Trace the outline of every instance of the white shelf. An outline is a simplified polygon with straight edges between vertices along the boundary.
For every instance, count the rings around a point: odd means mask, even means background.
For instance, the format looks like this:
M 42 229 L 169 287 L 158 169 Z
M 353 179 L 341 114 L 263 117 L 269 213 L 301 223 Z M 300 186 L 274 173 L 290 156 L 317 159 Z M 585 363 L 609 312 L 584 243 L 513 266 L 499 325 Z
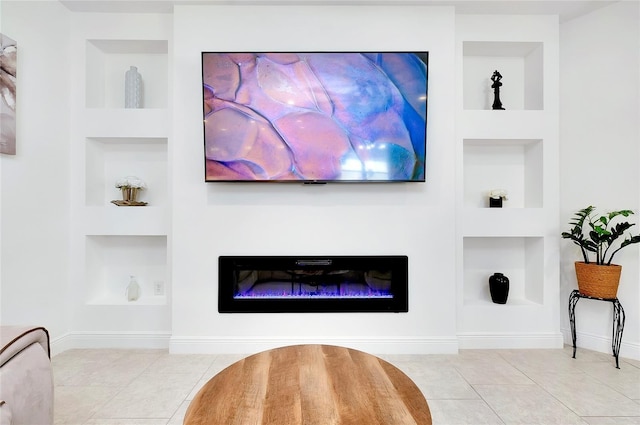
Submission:
M 543 144 L 541 140 L 531 139 L 463 139 L 464 207 L 487 208 L 489 203 L 488 192 L 492 189 L 506 189 L 509 199 L 503 202 L 503 208 L 538 208 L 543 206 Z
M 168 280 L 167 236 L 124 236 L 102 235 L 87 235 L 85 246 L 85 299 L 87 304 L 94 305 L 167 305 L 169 287 Z M 141 288 L 141 298 L 133 303 L 126 300 L 126 289 L 131 275 L 135 276 Z M 162 282 L 165 292 L 162 296 L 153 295 L 155 282 Z
M 534 304 L 542 304 L 544 297 L 544 238 L 540 237 L 464 237 L 463 242 L 463 305 L 492 304 L 489 292 L 488 279 L 495 272 L 502 273 L 510 279 L 510 289 L 507 304 L 529 305 Z
M 559 35 L 557 18 L 551 16 L 491 15 L 456 15 L 456 53 L 458 64 L 457 80 L 458 86 L 456 128 L 457 136 L 457 203 L 458 303 L 457 326 L 462 346 L 467 348 L 546 347 L 557 346 L 559 341 L 558 298 L 553 296 L 559 282 L 557 254 L 558 168 L 558 113 Z M 488 279 L 494 272 L 501 272 L 511 280 L 507 305 L 494 304 L 491 300 Z M 494 95 L 491 78 L 495 69 L 501 73 L 500 99 L 505 110 L 492 110 Z M 505 189 L 509 195 L 502 208 L 489 208 L 488 192 L 492 189 Z
M 74 309 L 76 326 L 91 331 L 117 332 L 165 333 L 171 329 L 171 291 L 168 240 L 170 236 L 169 141 L 172 136 L 171 121 L 171 57 L 172 17 L 166 14 L 89 14 L 70 16 L 72 75 L 74 85 L 71 106 L 71 173 L 72 189 L 71 202 L 73 225 L 72 254 L 77 260 L 71 271 L 71 291 L 77 295 Z M 132 207 L 118 207 L 110 202 L 122 199 L 122 193 L 114 186 L 117 179 L 134 174 L 145 181 L 147 189 L 140 192 L 138 200 L 148 202 L 148 206 Z M 124 108 L 124 79 L 130 66 L 136 66 L 143 78 L 143 108 L 134 109 Z M 135 275 L 141 287 L 141 298 L 129 303 L 125 294 L 130 275 Z M 155 296 L 154 287 L 157 282 L 165 289 Z
M 478 111 L 467 110 L 459 114 L 457 125 L 459 129 L 459 135 L 464 139 L 543 139 L 551 132 L 558 130 L 548 123 L 548 115 L 543 111 Z
M 464 208 L 460 216 L 461 222 L 460 232 L 463 237 L 520 237 L 524 236 L 531 237 L 540 237 L 545 235 L 547 231 L 546 223 L 545 210 L 541 208 Z
M 494 99 L 491 77 L 495 70 L 499 71 L 502 76 L 500 91 L 500 99 L 503 106 L 506 110 L 543 110 L 544 103 L 543 94 L 544 90 L 543 67 L 543 43 L 539 42 L 474 41 L 463 41 L 463 106 L 465 110 L 491 110 Z
M 113 204 L 105 207 L 88 207 L 84 208 L 84 214 L 85 224 L 83 229 L 85 234 L 92 235 L 130 235 L 153 236 L 167 236 L 170 226 L 168 215 L 168 207 L 139 206 L 135 207 L 119 207 Z
M 531 306 L 540 306 L 540 304 L 531 301 L 523 298 L 517 298 L 514 296 L 509 295 L 508 304 L 499 304 L 493 303 L 490 299 L 478 298 L 469 299 L 465 300 L 465 308 L 473 308 L 475 307 L 495 310 L 496 307 L 504 309 L 512 313 L 524 307 Z M 488 283 L 488 277 L 487 279 L 487 285 Z
M 165 306 L 169 298 L 167 246 L 167 235 L 170 229 L 168 191 L 168 138 L 170 134 L 170 123 L 168 105 L 168 41 L 148 39 L 86 39 L 86 108 L 81 110 L 81 134 L 85 134 L 84 157 L 84 207 L 80 227 L 85 237 L 86 305 Z M 117 180 L 128 175 L 137 176 L 147 183 L 147 189 L 139 191 L 138 200 L 148 202 L 148 206 L 118 207 L 110 201 L 122 199 L 121 191 L 114 187 Z M 144 92 L 143 109 L 124 109 L 124 75 L 131 65 L 137 66 L 143 78 Z M 124 294 L 131 275 L 135 275 L 141 287 L 141 298 L 134 302 L 129 302 Z M 153 290 L 155 282 L 162 282 L 165 290 L 163 295 L 155 295 Z
M 460 333 L 462 337 L 472 337 L 461 342 L 464 348 L 509 348 L 513 347 L 532 348 L 560 348 L 549 342 L 560 338 L 558 333 L 543 331 L 548 325 L 549 310 L 542 305 L 520 300 L 512 300 L 503 305 L 489 302 L 465 304 L 458 316 L 461 327 L 466 330 Z
M 85 109 L 83 112 L 82 122 L 84 127 L 82 131 L 86 136 L 93 137 L 110 137 L 167 138 L 170 134 L 169 124 L 170 122 L 168 109 Z
M 127 288 L 120 294 L 106 292 L 99 294 L 94 298 L 88 300 L 86 305 L 97 306 L 128 306 L 132 307 L 149 306 L 167 306 L 167 296 L 162 296 L 144 295 L 147 291 L 152 291 L 149 285 L 145 285 L 150 288 L 142 290 L 143 295 L 138 299 L 134 301 L 127 301 L 125 292 Z
M 142 179 L 147 185 L 147 189 L 139 191 L 139 201 L 148 202 L 149 206 L 166 206 L 168 202 L 168 171 L 167 138 L 105 137 L 91 137 L 86 139 L 85 162 L 85 202 L 87 206 L 102 206 L 112 208 L 119 208 L 110 201 L 122 199 L 120 190 L 115 187 L 115 182 L 122 177 L 133 175 Z M 135 208 L 133 207 L 118 207 L 122 208 Z
M 86 108 L 124 108 L 124 74 L 132 66 L 136 66 L 142 76 L 143 84 L 143 108 L 166 108 L 168 104 L 167 100 L 168 90 L 168 40 L 122 40 L 88 39 L 86 43 Z

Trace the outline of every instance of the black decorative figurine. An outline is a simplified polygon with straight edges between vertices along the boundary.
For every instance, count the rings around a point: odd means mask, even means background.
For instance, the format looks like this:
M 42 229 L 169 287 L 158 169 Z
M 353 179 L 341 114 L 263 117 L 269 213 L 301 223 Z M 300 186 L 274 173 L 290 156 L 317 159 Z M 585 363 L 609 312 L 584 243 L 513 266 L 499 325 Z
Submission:
M 492 107 L 493 110 L 504 110 L 505 108 L 503 107 L 499 97 L 500 93 L 500 87 L 503 84 L 499 81 L 502 79 L 502 75 L 496 70 L 495 70 L 491 78 L 493 82 L 491 86 L 494 90 L 494 101 Z

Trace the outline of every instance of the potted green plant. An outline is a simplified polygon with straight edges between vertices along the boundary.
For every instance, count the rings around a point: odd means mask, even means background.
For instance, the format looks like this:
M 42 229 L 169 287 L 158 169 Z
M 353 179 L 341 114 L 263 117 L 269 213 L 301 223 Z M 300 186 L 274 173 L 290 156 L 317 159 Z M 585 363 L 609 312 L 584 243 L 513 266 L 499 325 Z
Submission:
M 575 261 L 575 267 L 579 291 L 585 295 L 600 298 L 616 298 L 622 266 L 612 263 L 614 255 L 622 249 L 632 244 L 640 243 L 640 235 L 633 235 L 627 232 L 635 223 L 619 220 L 634 214 L 631 210 L 614 211 L 603 215 L 596 214 L 594 206 L 589 206 L 576 212 L 569 222 L 571 226 L 570 230 L 561 234 L 562 238 L 569 239 L 580 247 L 583 258 L 583 262 Z M 595 262 L 591 261 L 590 257 L 594 258 Z

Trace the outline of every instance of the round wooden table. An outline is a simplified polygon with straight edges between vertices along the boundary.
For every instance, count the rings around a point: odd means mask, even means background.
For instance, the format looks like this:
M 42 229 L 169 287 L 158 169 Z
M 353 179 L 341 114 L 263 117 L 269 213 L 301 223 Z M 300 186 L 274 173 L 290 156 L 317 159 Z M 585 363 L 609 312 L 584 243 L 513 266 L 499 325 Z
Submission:
M 324 345 L 295 345 L 269 350 L 244 358 L 220 372 L 203 386 L 189 405 L 184 421 L 184 425 L 303 425 L 411 425 L 428 425 L 432 423 L 429 407 L 423 395 L 413 381 L 395 366 L 375 356 L 356 350 L 343 347 Z

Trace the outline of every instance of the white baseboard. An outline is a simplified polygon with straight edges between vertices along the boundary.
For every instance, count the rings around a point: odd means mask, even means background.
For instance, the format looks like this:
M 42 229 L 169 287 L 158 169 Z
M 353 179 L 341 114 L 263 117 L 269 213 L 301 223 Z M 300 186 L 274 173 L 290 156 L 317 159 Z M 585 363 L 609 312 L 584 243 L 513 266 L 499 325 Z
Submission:
M 602 337 L 604 336 L 589 333 L 577 332 L 576 335 L 576 345 L 578 348 L 582 348 L 599 352 L 611 354 L 612 352 L 612 341 L 611 337 Z M 632 359 L 640 361 L 640 344 L 635 342 L 624 342 L 624 332 L 620 348 L 619 357 L 624 358 Z M 571 333 L 569 328 L 563 328 L 561 331 L 564 337 L 564 342 L 568 345 L 573 345 L 571 337 Z
M 529 334 L 515 333 L 460 333 L 458 336 L 459 345 L 461 349 L 537 349 L 562 348 L 564 341 L 561 333 L 533 333 Z
M 342 346 L 375 354 L 456 354 L 458 350 L 458 343 L 456 338 L 366 338 L 315 338 L 311 339 L 299 338 L 226 338 L 191 336 L 172 336 L 169 345 L 169 351 L 173 354 L 185 354 L 189 353 L 206 354 L 240 354 L 255 353 L 274 348 L 291 345 L 304 344 L 321 344 Z
M 569 329 L 562 329 L 560 334 L 459 334 L 457 338 L 317 338 L 313 339 L 299 338 L 232 338 L 173 336 L 168 332 L 71 332 L 51 340 L 51 352 L 52 356 L 70 349 L 97 348 L 146 349 L 167 349 L 172 353 L 181 353 L 240 354 L 253 353 L 277 347 L 288 345 L 313 343 L 344 346 L 376 354 L 450 354 L 457 353 L 459 349 L 494 349 L 561 348 L 563 344 L 572 345 Z M 577 347 L 605 353 L 611 353 L 611 339 L 592 334 L 577 332 Z M 626 358 L 640 360 L 640 344 L 633 342 L 624 342 L 624 336 L 621 345 L 620 356 Z
M 141 349 L 168 349 L 171 335 L 169 332 L 165 333 L 159 332 L 70 332 L 60 337 L 56 338 L 51 341 L 51 355 L 53 356 L 69 349 L 98 348 Z

